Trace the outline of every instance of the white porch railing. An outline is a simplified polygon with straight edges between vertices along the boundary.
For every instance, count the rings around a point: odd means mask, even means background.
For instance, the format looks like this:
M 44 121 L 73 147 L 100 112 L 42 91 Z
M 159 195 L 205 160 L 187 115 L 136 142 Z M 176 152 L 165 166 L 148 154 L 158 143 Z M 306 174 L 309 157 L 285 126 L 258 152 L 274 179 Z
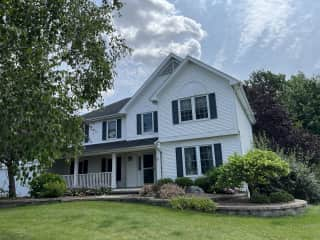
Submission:
M 111 172 L 101 172 L 97 173 L 79 174 L 76 176 L 78 177 L 77 186 L 74 186 L 74 175 L 62 175 L 62 177 L 65 181 L 66 182 L 67 188 L 94 188 L 107 187 L 111 187 Z

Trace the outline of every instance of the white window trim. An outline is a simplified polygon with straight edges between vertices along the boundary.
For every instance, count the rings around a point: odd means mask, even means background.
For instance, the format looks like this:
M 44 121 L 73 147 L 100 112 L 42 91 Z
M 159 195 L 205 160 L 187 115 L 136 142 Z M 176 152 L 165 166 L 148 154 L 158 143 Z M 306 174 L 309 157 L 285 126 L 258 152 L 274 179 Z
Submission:
M 148 111 L 150 112 L 145 112 L 141 113 L 141 133 L 145 135 L 149 134 L 153 134 L 154 132 L 154 116 L 153 111 Z M 149 131 L 144 131 L 144 114 L 148 114 L 151 113 L 151 119 L 152 129 Z
M 177 99 L 178 101 L 178 114 L 179 122 L 180 124 L 194 122 L 202 121 L 206 120 L 210 120 L 211 118 L 210 111 L 209 98 L 209 94 L 199 94 L 201 95 L 196 95 L 188 97 L 181 98 Z M 201 97 L 204 96 L 206 97 L 207 109 L 208 113 L 208 117 L 207 118 L 203 118 L 197 119 L 196 116 L 196 109 L 195 98 L 200 97 Z M 180 100 L 191 99 L 192 113 L 192 119 L 190 120 L 186 120 L 182 121 L 181 116 L 181 109 Z
M 198 95 L 193 97 L 194 99 L 194 117 L 195 117 L 194 119 L 198 121 L 199 120 L 205 120 L 210 119 L 211 116 L 210 115 L 209 106 L 210 108 L 209 103 L 209 98 L 208 94 L 201 94 L 203 95 Z M 198 97 L 202 97 L 205 96 L 206 98 L 207 111 L 208 115 L 207 113 L 208 117 L 207 118 L 203 118 L 197 119 L 196 116 L 196 108 L 195 99 Z
M 106 126 L 107 130 L 107 138 L 105 139 L 109 140 L 112 140 L 117 139 L 117 130 L 118 128 L 117 123 L 117 119 L 110 119 L 112 120 L 108 120 L 107 123 L 107 128 Z M 110 138 L 109 135 L 109 122 L 112 122 L 115 121 L 115 130 L 116 132 L 115 137 Z
M 179 123 L 181 123 L 190 122 L 194 120 L 194 108 L 193 104 L 194 105 L 192 97 L 184 97 L 186 98 L 182 98 L 178 99 L 178 111 Z M 186 99 L 191 99 L 191 103 L 192 119 L 190 120 L 186 120 L 182 121 L 181 114 L 181 103 L 179 103 L 183 100 L 188 100 Z
M 101 127 L 102 131 L 101 132 L 101 139 L 102 139 L 103 134 L 102 130 L 103 132 L 103 122 L 107 123 L 106 124 L 106 138 L 105 140 L 101 140 L 101 141 L 105 142 L 110 140 L 114 140 L 118 138 L 117 134 L 118 124 L 117 126 L 118 122 L 117 120 L 119 119 L 111 119 L 109 120 L 105 120 L 100 123 L 102 124 Z M 109 131 L 109 122 L 112 122 L 110 121 L 115 121 L 116 123 L 116 136 L 113 138 L 109 138 L 108 129 Z
M 183 176 L 188 177 L 195 178 L 203 175 L 201 172 L 201 160 L 200 151 L 200 147 L 206 146 L 210 146 L 212 151 L 212 155 L 213 167 L 216 167 L 215 161 L 214 146 L 215 143 L 211 144 L 207 144 L 193 145 L 184 146 L 180 148 L 182 148 L 182 156 L 183 162 L 182 160 L 183 170 Z M 196 150 L 196 154 L 197 170 L 197 174 L 189 175 L 186 174 L 185 156 L 185 148 L 195 148 Z

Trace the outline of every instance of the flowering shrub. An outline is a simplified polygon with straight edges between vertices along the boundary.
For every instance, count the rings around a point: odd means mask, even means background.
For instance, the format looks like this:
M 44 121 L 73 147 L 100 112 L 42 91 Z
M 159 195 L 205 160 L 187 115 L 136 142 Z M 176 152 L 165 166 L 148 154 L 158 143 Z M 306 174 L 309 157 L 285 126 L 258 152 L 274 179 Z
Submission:
M 165 184 L 160 187 L 159 193 L 159 197 L 163 199 L 170 199 L 174 197 L 183 196 L 185 195 L 185 193 L 184 189 L 175 184 L 172 184 L 168 183 L 170 184 Z

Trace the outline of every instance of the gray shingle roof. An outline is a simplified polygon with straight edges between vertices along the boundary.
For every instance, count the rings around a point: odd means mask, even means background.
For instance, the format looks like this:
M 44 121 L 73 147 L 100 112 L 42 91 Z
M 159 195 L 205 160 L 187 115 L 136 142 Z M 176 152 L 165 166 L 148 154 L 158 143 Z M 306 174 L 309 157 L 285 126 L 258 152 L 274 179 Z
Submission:
M 89 119 L 96 118 L 104 116 L 112 115 L 118 113 L 123 107 L 131 98 L 126 98 L 119 101 L 113 103 L 109 105 L 105 106 L 100 109 L 84 114 L 82 117 L 87 120 Z
M 113 142 L 98 144 L 88 145 L 84 146 L 84 155 L 90 154 L 93 153 L 105 152 L 107 151 L 118 150 L 124 148 L 134 147 L 143 146 L 148 146 L 153 145 L 155 141 L 157 141 L 158 138 L 146 138 L 148 139 L 144 139 L 125 141 L 127 140 Z

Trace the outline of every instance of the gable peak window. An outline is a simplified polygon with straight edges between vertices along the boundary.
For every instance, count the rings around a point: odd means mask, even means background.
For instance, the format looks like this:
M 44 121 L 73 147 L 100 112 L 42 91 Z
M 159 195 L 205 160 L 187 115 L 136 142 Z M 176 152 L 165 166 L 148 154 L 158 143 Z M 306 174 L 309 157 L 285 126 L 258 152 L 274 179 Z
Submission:
M 187 98 L 185 99 L 181 99 L 180 102 L 180 113 L 181 121 L 188 121 L 193 119 L 192 104 L 191 98 Z

